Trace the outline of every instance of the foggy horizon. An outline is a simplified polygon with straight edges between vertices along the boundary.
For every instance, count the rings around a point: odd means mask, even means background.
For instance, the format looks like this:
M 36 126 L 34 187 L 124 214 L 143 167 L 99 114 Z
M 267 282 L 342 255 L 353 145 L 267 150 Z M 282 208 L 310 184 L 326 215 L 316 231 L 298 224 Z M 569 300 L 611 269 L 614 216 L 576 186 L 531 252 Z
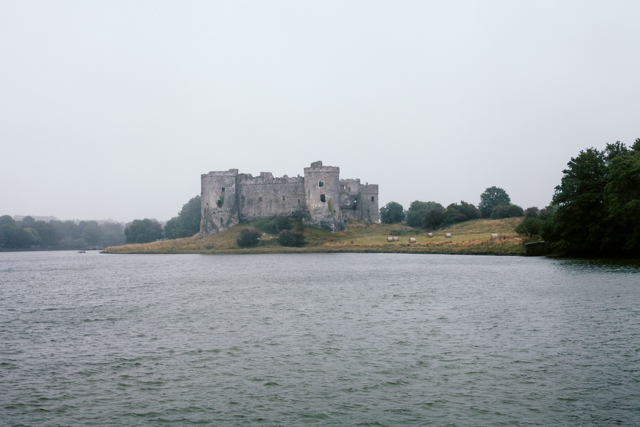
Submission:
M 549 203 L 569 160 L 584 149 L 621 141 L 630 146 L 639 135 L 640 100 L 640 41 L 635 22 L 640 13 L 640 3 L 622 2 L 384 2 L 212 2 L 5 2 L 0 5 L 0 136 L 4 161 L 0 170 L 0 215 L 54 216 L 61 219 L 130 221 L 147 217 L 167 222 L 200 190 L 200 174 L 237 168 L 242 173 L 300 176 L 314 160 L 340 168 L 340 176 L 379 185 L 380 207 L 393 200 L 408 208 L 412 200 L 435 201 L 445 206 L 463 200 L 478 205 L 482 191 L 491 186 L 503 187 L 517 206 L 542 208 Z

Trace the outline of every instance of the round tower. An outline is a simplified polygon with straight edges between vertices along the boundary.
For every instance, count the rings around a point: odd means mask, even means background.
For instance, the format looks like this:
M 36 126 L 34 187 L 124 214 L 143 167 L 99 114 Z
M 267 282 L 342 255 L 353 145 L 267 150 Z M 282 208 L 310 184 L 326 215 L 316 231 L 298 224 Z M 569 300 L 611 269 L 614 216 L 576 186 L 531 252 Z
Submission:
M 305 222 L 311 226 L 328 230 L 333 232 L 345 230 L 340 205 L 340 195 L 339 172 L 339 167 L 323 166 L 321 161 L 311 163 L 310 167 L 304 169 L 304 181 L 306 201 L 306 205 L 309 215 Z
M 217 233 L 231 227 L 239 222 L 239 215 L 236 198 L 236 189 L 238 169 L 230 169 L 229 171 L 219 172 L 211 172 L 201 175 L 201 210 L 202 216 L 200 229 L 200 233 L 202 237 Z

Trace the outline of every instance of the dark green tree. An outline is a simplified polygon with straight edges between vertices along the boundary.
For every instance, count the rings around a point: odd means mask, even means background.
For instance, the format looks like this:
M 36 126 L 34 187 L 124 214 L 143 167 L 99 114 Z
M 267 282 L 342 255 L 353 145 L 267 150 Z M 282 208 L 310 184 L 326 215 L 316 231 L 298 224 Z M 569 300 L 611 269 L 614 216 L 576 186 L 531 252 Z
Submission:
M 489 218 L 493 209 L 498 206 L 508 205 L 512 204 L 509 196 L 504 189 L 493 186 L 486 189 L 481 195 L 481 200 L 478 207 L 481 213 L 482 217 Z
M 422 227 L 428 230 L 434 230 L 440 227 L 444 220 L 444 211 L 437 209 L 430 209 L 427 213 L 423 219 L 422 223 Z
M 627 152 L 612 159 L 608 167 L 608 182 L 605 188 L 604 202 L 607 213 L 607 225 L 600 252 L 611 254 L 625 252 L 640 253 L 640 145 L 637 150 Z
M 142 220 L 134 220 L 130 225 L 126 226 L 124 231 L 126 239 L 126 243 L 146 243 L 155 241 L 163 238 L 162 227 L 156 220 L 146 218 Z
M 454 203 L 450 204 L 444 212 L 444 216 L 442 224 L 446 226 L 452 225 L 458 223 L 480 218 L 481 215 L 479 210 L 472 204 L 461 201 L 461 204 Z
M 396 202 L 391 202 L 387 203 L 384 207 L 380 208 L 380 215 L 382 223 L 390 224 L 402 222 L 404 219 L 404 211 L 402 205 Z
M 417 201 L 412 202 L 406 214 L 406 221 L 408 226 L 415 227 L 421 227 L 423 220 L 428 212 L 432 209 L 438 209 L 444 212 L 444 208 L 441 204 L 432 201 L 424 202 L 419 201 L 415 200 Z
M 556 212 L 541 229 L 542 237 L 549 242 L 552 250 L 568 253 L 581 254 L 598 253 L 604 234 L 604 222 L 607 217 L 604 201 L 604 194 L 607 181 L 607 171 L 606 154 L 594 148 L 590 148 L 580 152 L 578 156 L 570 160 L 567 169 L 563 170 L 564 175 L 561 180 L 561 184 L 556 187 L 553 202 L 556 208 Z
M 183 206 L 177 217 L 170 219 L 165 226 L 164 230 L 166 238 L 171 239 L 190 237 L 198 233 L 200 229 L 201 215 L 201 199 L 199 195 L 191 199 L 185 204 Z

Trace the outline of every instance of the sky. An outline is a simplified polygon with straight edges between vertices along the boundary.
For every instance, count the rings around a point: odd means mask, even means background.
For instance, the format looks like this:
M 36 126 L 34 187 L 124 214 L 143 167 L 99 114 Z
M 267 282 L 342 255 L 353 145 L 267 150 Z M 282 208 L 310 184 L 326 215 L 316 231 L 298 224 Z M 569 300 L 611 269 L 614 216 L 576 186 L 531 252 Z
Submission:
M 523 208 L 548 205 L 569 159 L 588 147 L 602 148 L 618 140 L 630 145 L 640 134 L 640 33 L 637 26 L 640 2 L 628 1 L 219 1 L 55 1 L 3 0 L 0 4 L 0 215 L 53 215 L 60 219 L 112 219 L 124 222 L 142 218 L 171 219 L 189 199 L 200 193 L 200 174 L 236 168 L 242 173 L 297 176 L 314 161 L 340 167 L 341 177 L 379 184 L 380 207 L 393 200 L 407 208 L 413 200 L 479 204 L 481 193 L 490 186 L 502 187 Z

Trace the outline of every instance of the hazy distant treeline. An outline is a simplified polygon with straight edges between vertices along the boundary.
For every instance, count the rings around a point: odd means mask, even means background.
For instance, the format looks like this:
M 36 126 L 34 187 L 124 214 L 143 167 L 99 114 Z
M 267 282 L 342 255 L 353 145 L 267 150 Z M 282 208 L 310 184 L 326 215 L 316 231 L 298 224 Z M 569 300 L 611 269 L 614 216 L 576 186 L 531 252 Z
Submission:
M 9 215 L 0 216 L 0 249 L 83 249 L 94 246 L 101 247 L 120 245 L 125 244 L 124 228 L 122 224 L 105 222 L 101 224 L 95 221 L 82 221 L 77 224 L 72 221 L 62 221 L 56 220 L 48 222 L 42 221 L 37 221 L 32 217 L 28 216 L 17 222 Z

